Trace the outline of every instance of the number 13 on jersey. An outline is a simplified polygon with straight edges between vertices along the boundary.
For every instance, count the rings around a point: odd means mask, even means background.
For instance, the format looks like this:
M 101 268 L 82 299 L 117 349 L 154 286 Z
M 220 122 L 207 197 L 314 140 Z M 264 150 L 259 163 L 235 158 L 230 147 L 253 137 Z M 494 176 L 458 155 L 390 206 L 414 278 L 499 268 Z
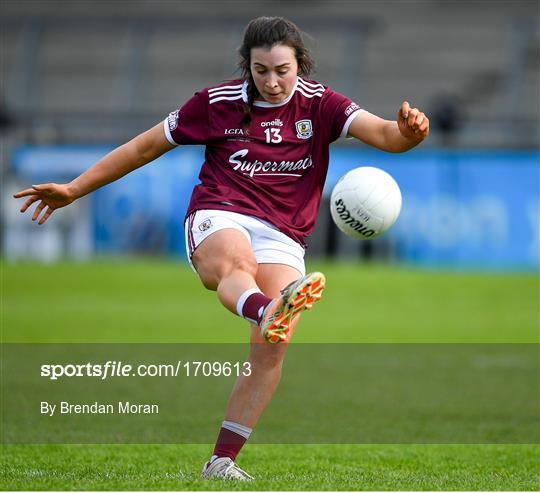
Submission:
M 282 137 L 280 134 L 280 129 L 278 128 L 268 128 L 264 130 L 264 132 L 266 136 L 266 142 L 269 143 L 278 143 L 282 142 Z

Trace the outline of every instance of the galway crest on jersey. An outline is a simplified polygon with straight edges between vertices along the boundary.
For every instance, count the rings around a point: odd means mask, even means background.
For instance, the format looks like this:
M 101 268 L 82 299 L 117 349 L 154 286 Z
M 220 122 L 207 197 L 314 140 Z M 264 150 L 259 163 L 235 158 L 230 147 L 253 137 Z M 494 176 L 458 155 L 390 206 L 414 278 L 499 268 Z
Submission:
M 307 119 L 302 119 L 304 120 L 297 121 L 295 124 L 297 132 L 297 137 L 301 139 L 309 139 L 313 134 L 312 124 L 311 120 Z

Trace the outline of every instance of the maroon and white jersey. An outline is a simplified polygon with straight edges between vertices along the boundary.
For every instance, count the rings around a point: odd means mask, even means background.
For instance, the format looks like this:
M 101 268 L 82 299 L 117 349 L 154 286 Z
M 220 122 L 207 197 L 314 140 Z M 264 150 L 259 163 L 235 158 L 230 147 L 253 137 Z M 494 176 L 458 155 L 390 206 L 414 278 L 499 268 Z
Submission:
M 275 104 L 256 100 L 252 109 L 252 121 L 248 131 L 242 128 L 244 104 L 247 100 L 247 82 L 236 80 L 199 91 L 177 111 L 171 113 L 164 122 L 165 135 L 172 145 L 200 144 L 206 146 L 205 159 L 199 177 L 201 183 L 194 188 L 187 214 L 203 209 L 214 209 L 231 211 L 258 217 L 275 225 L 278 229 L 303 245 L 314 227 L 328 167 L 330 143 L 341 137 L 346 137 L 349 126 L 360 110 L 359 106 L 346 97 L 321 84 L 298 77 L 290 96 L 281 103 Z

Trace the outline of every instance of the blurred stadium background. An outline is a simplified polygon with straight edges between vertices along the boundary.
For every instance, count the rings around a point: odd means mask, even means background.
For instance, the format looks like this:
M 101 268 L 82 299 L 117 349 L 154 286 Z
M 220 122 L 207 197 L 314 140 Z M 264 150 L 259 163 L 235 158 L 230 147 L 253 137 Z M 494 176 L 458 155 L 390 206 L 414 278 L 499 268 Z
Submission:
M 401 156 L 372 151 L 362 144 L 342 141 L 334 145 L 325 195 L 342 173 L 361 164 L 382 167 L 394 175 L 402 187 L 404 205 L 401 218 L 388 236 L 372 242 L 355 242 L 338 233 L 329 219 L 327 204 L 324 200 L 308 253 L 310 257 L 371 258 L 453 268 L 534 271 L 539 267 L 539 101 L 539 6 L 537 1 L 293 1 L 289 2 L 237 1 L 63 1 L 3 0 L 1 22 L 2 89 L 0 94 L 2 145 L 2 250 L 6 260 L 37 259 L 50 262 L 63 258 L 90 259 L 99 254 L 184 255 L 182 221 L 191 190 L 196 181 L 204 150 L 197 148 L 176 149 L 153 164 L 55 214 L 43 229 L 18 214 L 19 203 L 11 198 L 11 192 L 38 181 L 69 181 L 110 149 L 160 121 L 202 87 L 235 77 L 236 53 L 246 21 L 260 15 L 285 15 L 313 37 L 309 42 L 319 65 L 314 78 L 353 98 L 367 110 L 391 120 L 404 98 L 425 111 L 432 121 L 432 135 L 421 148 Z

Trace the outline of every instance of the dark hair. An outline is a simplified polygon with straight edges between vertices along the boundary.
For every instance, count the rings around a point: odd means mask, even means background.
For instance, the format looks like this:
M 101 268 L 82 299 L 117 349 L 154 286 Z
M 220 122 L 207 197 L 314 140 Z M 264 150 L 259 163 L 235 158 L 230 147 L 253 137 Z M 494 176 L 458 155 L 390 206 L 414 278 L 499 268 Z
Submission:
M 244 115 L 243 126 L 247 129 L 252 121 L 251 112 L 255 98 L 259 95 L 253 80 L 250 69 L 252 48 L 265 47 L 270 48 L 279 44 L 288 46 L 294 50 L 299 69 L 299 75 L 309 76 L 313 70 L 315 65 L 310 53 L 304 42 L 301 31 L 294 23 L 282 17 L 259 17 L 250 21 L 246 27 L 242 44 L 239 50 L 240 59 L 238 66 L 242 74 L 242 78 L 248 82 L 248 101 L 244 108 Z

